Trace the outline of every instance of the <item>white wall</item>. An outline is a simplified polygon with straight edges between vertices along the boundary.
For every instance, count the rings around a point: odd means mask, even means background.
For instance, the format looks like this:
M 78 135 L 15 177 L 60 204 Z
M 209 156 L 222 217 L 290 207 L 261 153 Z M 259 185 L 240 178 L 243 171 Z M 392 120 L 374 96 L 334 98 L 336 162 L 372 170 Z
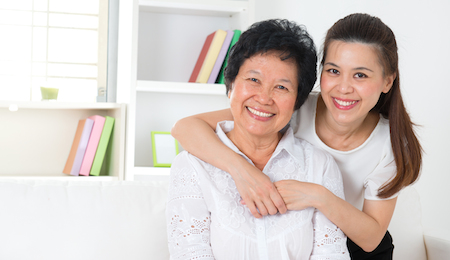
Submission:
M 450 117 L 450 82 L 448 77 L 450 66 L 450 0 L 433 0 L 425 1 L 413 0 L 409 1 L 375 0 L 349 0 L 345 1 L 325 0 L 318 1 L 292 0 L 256 0 L 256 21 L 272 18 L 286 18 L 305 25 L 319 48 L 321 47 L 326 31 L 337 20 L 351 13 L 362 12 L 380 17 L 395 33 L 399 47 L 401 86 L 406 105 L 414 122 L 422 126 L 417 129 L 424 151 L 422 178 L 414 185 L 420 194 L 422 203 L 424 229 L 427 234 L 447 239 L 450 231 Z

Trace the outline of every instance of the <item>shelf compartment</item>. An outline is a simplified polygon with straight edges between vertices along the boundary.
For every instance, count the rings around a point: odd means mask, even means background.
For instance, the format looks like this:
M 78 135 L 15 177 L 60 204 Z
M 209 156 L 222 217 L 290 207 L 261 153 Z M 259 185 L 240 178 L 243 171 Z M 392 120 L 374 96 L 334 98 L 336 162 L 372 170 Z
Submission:
M 193 88 L 192 92 L 197 90 L 198 84 L 192 84 L 186 83 L 182 84 L 178 83 L 172 85 L 168 84 L 163 88 L 157 82 L 156 85 L 145 87 L 136 93 L 136 129 L 129 127 L 126 131 L 133 131 L 134 135 L 135 150 L 134 157 L 134 166 L 141 167 L 143 166 L 148 167 L 153 167 L 153 157 L 151 137 L 151 131 L 163 131 L 168 132 L 177 121 L 185 117 L 205 112 L 229 108 L 229 100 L 225 93 L 220 94 L 213 92 L 211 93 L 206 87 L 200 86 L 203 91 L 199 93 L 188 93 L 170 92 L 181 87 L 188 89 Z
M 218 16 L 227 17 L 235 15 L 244 12 L 248 9 L 248 1 L 221 1 L 201 0 L 193 1 L 173 0 L 159 1 L 139 0 L 140 11 L 152 12 L 157 13 L 163 13 L 189 15 L 212 16 Z
M 248 10 L 249 1 L 223 1 L 203 0 L 201 1 L 141 1 L 138 14 L 137 25 L 137 80 L 144 80 L 174 82 L 188 82 L 196 63 L 207 36 L 219 29 L 226 30 L 233 30 L 238 29 L 244 32 L 248 27 L 251 20 Z
M 54 102 L 0 102 L 0 117 L 6 122 L 0 130 L 0 177 L 49 177 L 64 178 L 62 171 L 66 162 L 73 140 L 77 126 L 79 120 L 93 115 L 110 116 L 116 118 L 112 137 L 108 146 L 107 156 L 104 162 L 108 168 L 103 173 L 114 179 L 124 179 L 124 155 L 126 104 L 100 103 L 76 103 Z M 10 106 L 17 106 L 17 111 L 10 111 Z

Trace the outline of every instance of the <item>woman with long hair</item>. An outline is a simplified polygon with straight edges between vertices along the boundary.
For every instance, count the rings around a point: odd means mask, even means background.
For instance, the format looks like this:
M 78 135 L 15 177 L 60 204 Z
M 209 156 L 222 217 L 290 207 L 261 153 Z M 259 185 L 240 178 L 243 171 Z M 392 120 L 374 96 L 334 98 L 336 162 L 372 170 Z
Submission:
M 392 238 L 387 230 L 395 208 L 397 196 L 401 189 L 415 182 L 419 176 L 422 160 L 422 149 L 413 129 L 414 125 L 407 112 L 401 96 L 396 39 L 391 29 L 378 18 L 367 14 L 355 13 L 338 20 L 328 31 L 323 46 L 323 52 L 321 64 L 320 93 L 310 94 L 304 105 L 292 117 L 290 124 L 294 131 L 295 135 L 328 152 L 334 157 L 343 176 L 345 200 L 334 195 L 331 188 L 326 189 L 322 186 L 293 180 L 285 180 L 272 183 L 268 177 L 224 146 L 216 138 L 213 130 L 218 121 L 233 119 L 229 110 L 225 110 L 196 115 L 178 121 L 172 130 L 172 134 L 186 150 L 203 160 L 229 173 L 234 180 L 244 202 L 255 217 L 311 207 L 315 207 L 340 228 L 349 237 L 348 246 L 352 259 L 391 259 L 393 250 Z

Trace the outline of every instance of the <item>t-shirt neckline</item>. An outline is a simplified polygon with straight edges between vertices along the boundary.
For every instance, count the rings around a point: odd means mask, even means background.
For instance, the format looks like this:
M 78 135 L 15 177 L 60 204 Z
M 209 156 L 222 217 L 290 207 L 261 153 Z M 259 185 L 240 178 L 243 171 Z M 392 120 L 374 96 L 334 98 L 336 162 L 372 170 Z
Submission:
M 313 123 L 312 121 L 313 133 L 314 137 L 316 140 L 320 145 L 328 150 L 332 151 L 335 153 L 345 154 L 349 154 L 357 151 L 365 147 L 370 141 L 379 129 L 381 124 L 381 115 L 379 118 L 376 126 L 373 130 L 372 132 L 366 140 L 359 146 L 351 150 L 345 151 L 338 150 L 330 147 L 321 140 L 316 131 L 316 123 L 315 125 L 317 114 L 317 108 L 318 100 L 321 94 L 319 92 L 315 97 L 314 105 L 313 110 Z

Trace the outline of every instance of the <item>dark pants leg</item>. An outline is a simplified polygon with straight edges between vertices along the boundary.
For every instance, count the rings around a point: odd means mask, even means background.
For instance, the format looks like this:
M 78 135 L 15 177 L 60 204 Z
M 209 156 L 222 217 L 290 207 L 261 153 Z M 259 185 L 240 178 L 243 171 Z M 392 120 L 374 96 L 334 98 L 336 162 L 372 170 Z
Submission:
M 392 242 L 392 238 L 389 232 L 387 232 L 381 242 L 375 250 L 371 252 L 366 252 L 348 238 L 347 243 L 350 255 L 352 260 L 392 260 L 394 246 Z

